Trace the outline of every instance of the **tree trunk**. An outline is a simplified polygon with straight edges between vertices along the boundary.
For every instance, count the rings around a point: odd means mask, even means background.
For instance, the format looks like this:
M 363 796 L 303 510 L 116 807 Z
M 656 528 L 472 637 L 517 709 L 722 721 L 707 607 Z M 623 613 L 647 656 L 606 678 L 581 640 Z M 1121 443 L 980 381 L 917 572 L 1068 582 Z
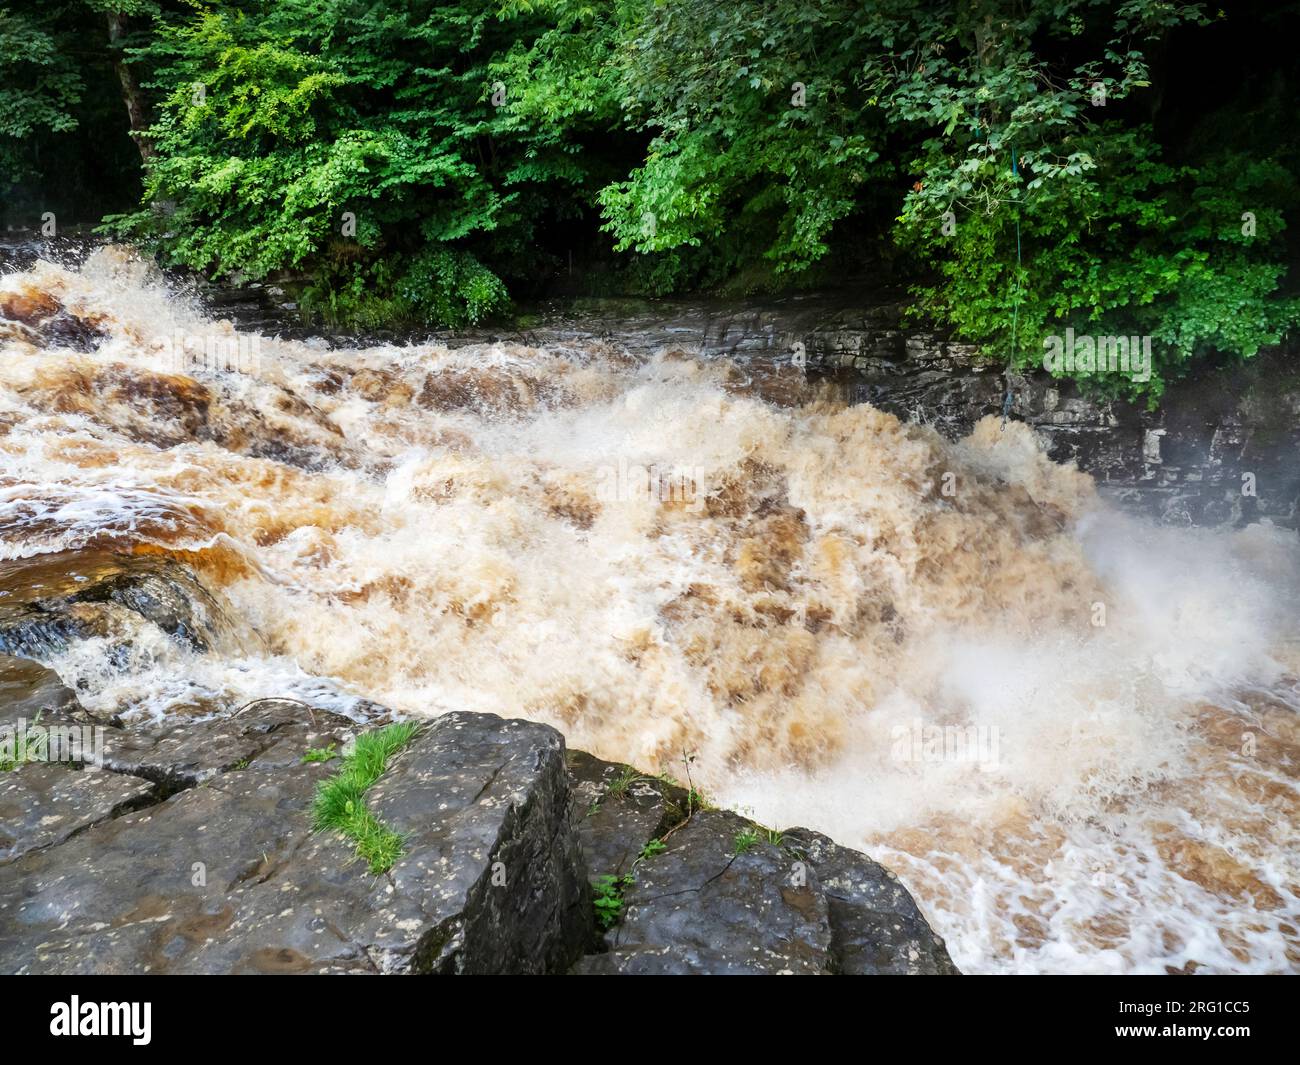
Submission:
M 155 156 L 155 150 L 147 135 L 148 121 L 148 104 L 133 71 L 126 62 L 120 43 L 126 32 L 126 15 L 111 11 L 107 13 L 108 35 L 112 61 L 120 83 L 123 100 L 127 111 L 131 138 L 135 143 L 143 161 L 147 163 Z

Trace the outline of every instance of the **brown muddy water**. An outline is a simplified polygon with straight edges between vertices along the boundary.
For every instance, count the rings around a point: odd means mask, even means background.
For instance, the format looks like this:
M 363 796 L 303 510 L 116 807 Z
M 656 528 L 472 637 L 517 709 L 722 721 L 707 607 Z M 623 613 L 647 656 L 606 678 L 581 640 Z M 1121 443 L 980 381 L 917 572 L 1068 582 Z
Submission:
M 1029 429 L 988 419 L 958 443 L 807 382 L 794 367 L 702 360 L 683 350 L 633 357 L 616 340 L 556 347 L 395 345 L 351 349 L 251 335 L 206 317 L 124 250 L 103 248 L 74 270 L 44 262 L 0 279 L 0 645 L 50 664 L 91 710 L 132 720 L 228 712 L 257 696 L 289 696 L 359 714 L 367 699 L 419 716 L 461 708 L 546 721 L 595 754 L 683 776 L 682 759 L 711 796 L 772 826 L 808 825 L 869 852 L 899 873 L 967 972 L 1294 971 L 1300 968 L 1300 725 L 1300 546 L 1295 533 L 1260 524 L 1234 531 L 1162 529 L 1100 502 L 1087 475 L 1047 461 Z

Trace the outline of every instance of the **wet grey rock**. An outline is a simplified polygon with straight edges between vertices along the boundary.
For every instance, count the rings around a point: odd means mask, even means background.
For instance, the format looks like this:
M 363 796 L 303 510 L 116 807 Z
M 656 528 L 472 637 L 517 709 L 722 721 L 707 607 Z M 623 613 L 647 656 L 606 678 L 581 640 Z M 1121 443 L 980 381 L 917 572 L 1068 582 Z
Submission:
M 309 825 L 313 793 L 337 765 L 302 761 L 308 750 L 343 749 L 357 727 L 351 719 L 289 700 L 265 700 L 221 718 L 175 721 L 157 732 L 98 723 L 97 768 L 27 763 L 0 775 L 0 970 L 39 973 L 478 973 L 506 972 L 711 973 L 955 972 L 942 946 L 897 880 L 870 859 L 801 829 L 736 853 L 737 836 L 752 826 L 734 813 L 691 811 L 685 789 L 579 752 L 566 753 L 560 733 L 539 724 L 457 712 L 426 725 L 366 796 L 374 816 L 404 837 L 405 855 L 378 877 L 355 859 L 350 842 Z M 52 721 L 76 722 L 83 711 L 57 677 L 36 663 L 0 658 L 0 724 L 40 710 Z M 629 875 L 623 922 L 597 939 L 590 883 L 605 874 Z M 666 850 L 641 858 L 646 843 L 667 836 Z
M 864 854 L 838 845 L 822 835 L 800 827 L 783 833 L 782 844 L 785 850 L 808 862 L 815 871 L 827 901 L 831 935 L 832 971 L 847 975 L 950 975 L 958 973 L 942 939 L 928 925 L 913 899 L 894 874 Z
M 306 806 L 310 801 L 313 781 L 326 775 L 319 767 L 305 766 L 297 774 L 231 773 L 228 785 L 195 787 L 155 806 L 97 824 L 59 846 L 33 852 L 0 867 L 0 970 L 21 973 L 142 973 L 230 971 L 204 965 L 204 950 L 227 935 L 237 915 L 239 885 L 271 876 L 307 838 Z
M 662 836 L 683 819 L 687 810 L 687 793 L 685 789 L 645 775 L 626 765 L 602 761 L 583 751 L 569 751 L 568 768 L 573 798 L 571 806 L 573 822 L 578 833 L 592 883 L 606 875 L 620 875 L 629 871 L 646 843 Z
M 99 771 L 97 764 L 103 740 L 113 730 L 92 718 L 52 670 L 26 659 L 0 655 L 0 863 L 10 861 L 27 852 L 61 843 L 89 826 L 154 801 L 154 786 L 144 780 Z
M 741 856 L 735 855 L 737 834 L 756 831 L 751 823 L 731 812 L 699 811 L 678 829 L 689 809 L 685 790 L 580 752 L 569 753 L 576 822 L 594 883 L 601 875 L 632 875 L 635 883 L 624 888 L 624 919 L 604 935 L 599 952 L 583 959 L 574 970 L 585 974 L 808 972 L 835 974 L 957 974 L 941 938 L 932 931 L 909 893 L 892 873 L 866 856 L 801 827 L 781 833 L 779 846 L 764 837 Z M 646 844 L 667 834 L 667 850 L 637 861 Z
M 309 750 L 341 749 L 357 732 L 357 724 L 347 718 L 288 699 L 267 699 L 252 704 L 233 715 L 199 722 L 179 720 L 158 731 L 112 729 L 106 736 L 103 765 L 114 772 L 132 774 L 155 782 L 168 794 L 203 783 L 217 775 L 254 764 L 263 768 L 288 768 L 298 764 Z
M 329 770 L 304 773 L 310 780 L 295 784 L 295 776 L 254 770 L 224 775 L 205 787 L 222 791 L 236 808 L 260 801 L 284 801 L 291 810 L 295 834 L 289 845 L 256 865 L 221 895 L 229 916 L 219 935 L 209 937 L 193 954 L 180 960 L 179 971 L 229 973 L 344 973 L 412 972 L 411 959 L 430 922 L 415 902 L 398 893 L 388 875 L 373 876 L 355 857 L 352 844 L 333 832 L 308 832 L 302 810 L 310 805 L 315 780 L 328 778 Z
M 567 968 L 591 939 L 593 920 L 585 861 L 570 820 L 563 736 L 546 726 L 480 714 L 454 713 L 439 718 L 370 792 L 369 805 L 379 819 L 407 838 L 407 854 L 388 874 L 396 894 L 415 902 L 431 923 L 418 942 L 409 966 L 421 972 L 545 972 Z
M 0 730 L 16 729 L 19 722 L 33 723 L 38 719 L 43 723 L 87 723 L 93 720 L 80 704 L 71 690 L 65 686 L 55 672 L 30 659 L 0 654 Z
M 575 971 L 586 974 L 822 974 L 833 972 L 828 904 L 816 874 L 791 854 L 764 841 L 737 855 L 736 836 L 752 828 L 745 819 L 726 811 L 700 811 L 668 838 L 666 850 L 637 865 L 634 884 L 625 890 L 623 919 L 612 938 L 612 950 L 585 958 Z
M 386 875 L 374 876 L 353 859 L 350 845 L 331 833 L 308 834 L 226 892 L 232 915 L 220 934 L 184 960 L 185 971 L 435 973 L 547 972 L 565 969 L 590 942 L 592 911 L 578 842 L 568 823 L 562 737 L 545 726 L 475 714 L 450 714 L 429 725 L 366 796 L 369 808 L 385 825 L 405 836 L 406 853 Z M 284 774 L 264 772 L 256 761 L 248 771 L 221 775 L 207 786 L 227 794 L 236 806 L 269 801 L 293 787 Z M 310 799 L 301 795 L 287 798 L 290 807 Z
M 154 802 L 155 785 L 143 780 L 88 768 L 80 769 L 61 764 L 34 762 L 0 774 L 0 863 L 12 860 L 28 852 L 61 843 L 90 826 Z

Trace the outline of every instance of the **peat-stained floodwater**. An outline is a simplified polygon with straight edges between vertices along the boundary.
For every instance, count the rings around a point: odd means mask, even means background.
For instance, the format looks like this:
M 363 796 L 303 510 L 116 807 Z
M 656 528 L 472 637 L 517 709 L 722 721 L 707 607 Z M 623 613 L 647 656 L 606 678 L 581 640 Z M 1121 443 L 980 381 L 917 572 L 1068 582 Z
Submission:
M 420 716 L 461 708 L 543 720 L 562 729 L 573 746 L 681 777 L 686 756 L 697 784 L 769 826 L 809 825 L 872 853 L 901 875 L 966 971 L 1285 971 L 1300 968 L 1297 820 L 1300 554 L 1295 533 L 1260 525 L 1229 531 L 1161 529 L 1100 503 L 1088 476 L 1046 460 L 1028 428 L 987 419 L 959 443 L 806 383 L 793 367 L 701 360 L 680 349 L 635 356 L 615 339 L 566 345 L 377 346 L 347 350 L 246 334 L 202 314 L 121 249 L 105 248 L 74 270 L 43 262 L 0 281 L 0 639 L 52 665 L 92 710 L 132 719 L 230 711 L 253 697 L 287 695 L 346 710 L 365 697 Z

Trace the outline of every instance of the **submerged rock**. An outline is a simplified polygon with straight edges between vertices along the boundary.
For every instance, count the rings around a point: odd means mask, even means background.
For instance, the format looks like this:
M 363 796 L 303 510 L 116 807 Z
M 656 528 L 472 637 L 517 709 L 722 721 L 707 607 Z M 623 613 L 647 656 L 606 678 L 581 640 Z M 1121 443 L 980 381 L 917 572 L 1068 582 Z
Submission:
M 45 658 L 58 654 L 75 642 L 98 637 L 110 640 L 110 656 L 127 656 L 137 625 L 151 624 L 181 646 L 195 652 L 238 647 L 240 639 L 222 604 L 204 586 L 189 567 L 167 556 L 137 555 L 90 550 L 62 552 L 0 563 L 0 653 L 15 656 Z
M 70 312 L 54 295 L 31 286 L 14 291 L 0 291 L 0 337 L 11 331 L 15 338 L 25 340 L 39 347 L 64 348 L 82 352 L 94 351 L 107 335 L 94 315 L 84 315 Z

